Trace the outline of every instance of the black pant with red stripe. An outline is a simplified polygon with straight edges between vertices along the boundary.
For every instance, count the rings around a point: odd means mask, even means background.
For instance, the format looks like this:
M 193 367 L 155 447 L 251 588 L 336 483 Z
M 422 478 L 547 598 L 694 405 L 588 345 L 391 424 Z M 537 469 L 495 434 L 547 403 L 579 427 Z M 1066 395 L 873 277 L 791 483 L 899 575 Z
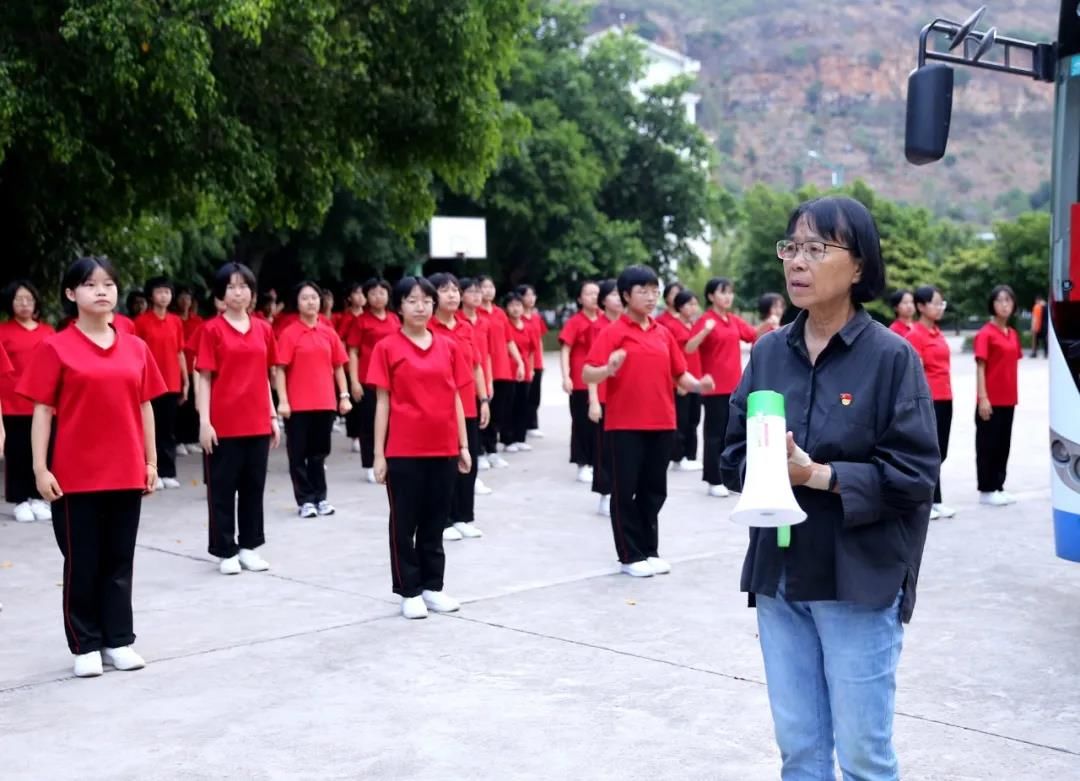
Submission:
M 423 590 L 442 591 L 445 565 L 442 536 L 451 503 L 457 475 L 457 457 L 396 457 L 387 459 L 387 489 L 390 508 L 389 533 L 391 573 L 394 593 L 406 598 L 419 596 Z
M 729 414 L 730 394 L 703 396 L 704 418 L 704 447 L 703 480 L 712 486 L 723 484 L 720 465 Z
M 4 450 L 5 497 L 8 502 L 19 504 L 32 499 L 42 499 L 37 489 L 32 467 L 31 432 L 32 415 L 3 415 L 3 422 L 6 434 Z
M 205 455 L 209 517 L 209 554 L 224 559 L 236 556 L 240 548 L 253 549 L 265 544 L 263 500 L 270 445 L 270 436 L 222 437 L 211 453 Z
M 595 425 L 596 430 L 593 471 L 591 491 L 602 496 L 610 495 L 612 491 L 611 487 L 613 467 L 613 452 L 610 441 L 610 435 L 604 431 L 603 416 L 600 424 Z M 601 404 L 602 415 L 606 415 L 606 404 Z
M 141 508 L 142 490 L 124 490 L 66 494 L 52 505 L 53 527 L 57 543 L 64 558 L 63 589 L 63 616 L 69 649 L 74 655 L 131 645 L 134 641 L 132 599 L 133 562 Z
M 542 377 L 544 369 L 540 368 L 534 369 L 534 376 L 530 386 L 529 401 L 530 414 L 529 417 L 528 430 L 536 430 L 539 428 L 538 421 L 538 412 L 541 402 Z
M 607 431 L 607 439 L 612 451 L 612 489 L 610 507 L 614 540 L 620 562 L 627 564 L 658 556 L 658 515 L 667 498 L 667 471 L 673 436 L 673 431 L 620 431 Z
M 449 512 L 445 526 L 449 527 L 458 522 L 469 523 L 475 521 L 475 486 L 478 470 L 478 459 L 481 453 L 479 418 L 465 418 L 467 436 L 470 454 L 472 462 L 470 471 L 464 475 L 458 472 L 455 480 L 453 494 Z
M 989 421 L 984 421 L 975 411 L 977 483 L 979 492 L 990 493 L 1003 490 L 1006 477 L 1007 465 L 1011 444 L 1011 437 L 1015 406 L 993 406 Z
M 951 400 L 939 400 L 933 402 L 936 420 L 939 449 L 942 463 L 947 459 L 953 412 L 953 405 Z M 940 476 L 935 485 L 933 500 L 933 504 L 941 504 L 942 500 Z
M 175 478 L 177 474 L 176 467 L 176 441 L 175 430 L 178 406 L 181 396 L 177 393 L 166 393 L 152 400 L 151 404 L 154 414 L 158 473 L 160 477 Z
M 336 413 L 332 411 L 302 411 L 292 413 L 285 423 L 287 456 L 294 494 L 298 507 L 308 503 L 317 504 L 327 498 L 325 459 L 330 454 L 333 423 Z
M 592 422 L 588 417 L 589 399 L 587 390 L 573 390 L 570 395 L 569 401 L 571 421 L 570 462 L 579 466 L 592 465 L 595 461 L 596 433 L 597 424 Z

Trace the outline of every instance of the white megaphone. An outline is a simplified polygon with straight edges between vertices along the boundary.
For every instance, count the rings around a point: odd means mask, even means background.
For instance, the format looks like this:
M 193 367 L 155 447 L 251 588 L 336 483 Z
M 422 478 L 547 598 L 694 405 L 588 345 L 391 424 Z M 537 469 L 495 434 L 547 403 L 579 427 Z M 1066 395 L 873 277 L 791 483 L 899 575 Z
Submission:
M 778 539 L 781 546 L 786 546 L 790 539 L 788 527 L 805 521 L 807 516 L 796 501 L 788 478 L 786 436 L 787 430 L 783 395 L 773 391 L 754 391 L 747 397 L 746 454 L 747 462 L 742 494 L 730 517 L 732 522 L 751 527 L 778 528 Z

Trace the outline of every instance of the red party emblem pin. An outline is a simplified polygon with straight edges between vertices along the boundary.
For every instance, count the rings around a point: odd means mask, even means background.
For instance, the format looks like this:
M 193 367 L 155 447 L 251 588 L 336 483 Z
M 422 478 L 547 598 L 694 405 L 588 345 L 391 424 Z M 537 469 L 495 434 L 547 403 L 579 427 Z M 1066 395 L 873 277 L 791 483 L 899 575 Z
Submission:
M 843 406 L 849 406 L 852 402 L 852 397 L 850 393 L 840 393 L 840 400 Z

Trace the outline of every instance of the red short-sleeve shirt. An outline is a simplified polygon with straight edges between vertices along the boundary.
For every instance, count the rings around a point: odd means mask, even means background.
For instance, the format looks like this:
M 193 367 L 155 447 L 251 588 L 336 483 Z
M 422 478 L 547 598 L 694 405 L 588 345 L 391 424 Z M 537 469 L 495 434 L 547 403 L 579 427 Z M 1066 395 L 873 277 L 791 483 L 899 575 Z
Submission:
M 186 319 L 182 318 L 184 342 L 184 352 L 188 370 L 191 376 L 194 371 L 194 363 L 196 352 L 191 345 L 191 341 L 202 325 L 204 321 L 202 317 L 192 311 Z
M 180 393 L 182 387 L 180 361 L 180 354 L 184 346 L 184 323 L 176 314 L 168 313 L 162 318 L 149 309 L 135 319 L 136 335 L 145 341 L 160 370 L 169 393 Z
M 549 331 L 545 318 L 535 311 L 530 315 L 522 317 L 533 330 L 535 339 L 534 348 L 534 369 L 541 370 L 544 368 L 543 361 L 543 336 Z
M 114 313 L 112 324 L 114 329 L 118 332 L 125 333 L 132 335 L 137 335 L 137 331 L 133 320 L 125 315 L 118 313 Z
M 493 373 L 490 366 L 490 345 L 489 322 L 478 314 L 475 315 L 475 320 L 471 320 L 459 309 L 458 319 L 472 326 L 473 330 L 473 340 L 477 350 L 480 363 L 484 373 L 485 382 L 490 386 L 493 379 Z
M 730 395 L 738 385 L 742 374 L 742 367 L 740 341 L 753 343 L 757 337 L 755 330 L 738 316 L 730 313 L 724 319 L 711 309 L 696 322 L 691 330 L 691 336 L 695 336 L 704 329 L 706 322 L 713 321 L 716 325 L 699 347 L 702 374 L 711 375 L 716 384 L 715 390 L 704 395 Z
M 582 379 L 582 370 L 590 353 L 595 327 L 595 319 L 590 319 L 582 312 L 578 312 L 567 320 L 560 332 L 559 339 L 561 343 L 570 347 L 570 354 L 569 358 L 573 390 L 587 390 L 587 386 Z
M 478 315 L 485 320 L 488 328 L 489 351 L 491 356 L 493 379 L 498 381 L 513 380 L 515 375 L 512 369 L 508 347 L 510 340 L 509 330 L 510 326 L 508 317 L 503 309 L 497 306 L 493 306 L 490 312 L 483 309 L 477 309 Z
M 55 441 L 50 467 L 62 491 L 68 494 L 118 490 L 136 490 L 146 488 L 146 457 L 141 405 L 166 392 L 165 384 L 147 346 L 140 338 L 118 331 L 110 348 L 100 348 L 75 325 L 45 339 L 35 352 L 17 384 L 17 392 L 35 402 L 55 408 Z
M 988 322 L 977 333 L 974 340 L 975 359 L 986 362 L 985 372 L 988 397 L 992 406 L 1015 406 L 1018 402 L 1018 363 L 1022 356 L 1022 348 L 1019 335 L 1015 329 L 1009 328 L 1004 332 L 992 322 Z
M 588 365 L 599 367 L 606 365 L 612 351 L 622 348 L 627 354 L 618 374 L 605 380 L 607 387 L 604 427 L 606 431 L 623 430 L 674 430 L 676 426 L 675 407 L 671 384 L 687 370 L 687 363 L 671 332 L 650 318 L 645 330 L 624 315 L 600 332 L 593 344 L 586 361 Z
M 319 320 L 313 328 L 298 319 L 283 330 L 277 341 L 277 363 L 285 372 L 289 407 L 295 412 L 336 410 L 338 405 L 334 376 L 335 369 L 344 365 L 348 359 L 341 341 L 332 328 Z
M 910 323 L 897 319 L 889 326 L 889 329 L 901 336 L 906 338 L 914 327 L 914 323 Z
M 276 347 L 270 324 L 264 319 L 250 318 L 247 333 L 240 333 L 223 315 L 206 322 L 199 333 L 199 340 L 196 369 L 213 373 L 210 401 L 210 419 L 218 437 L 266 436 L 271 433 L 271 408 L 268 371 L 276 362 Z
M 685 354 L 686 345 L 690 338 L 692 326 L 686 324 L 680 319 L 676 317 L 669 317 L 662 322 L 671 332 L 679 348 L 686 356 L 688 371 L 699 379 L 704 372 L 702 370 L 700 349 L 692 354 Z M 659 317 L 656 322 L 661 323 Z
M 918 322 L 906 336 L 920 356 L 931 392 L 932 400 L 943 401 L 952 399 L 950 369 L 951 353 L 943 333 L 937 326 L 931 329 Z
M 453 340 L 432 333 L 431 345 L 424 351 L 400 331 L 377 343 L 373 351 L 369 373 L 370 385 L 390 391 L 389 429 L 385 452 L 386 457 L 455 457 L 460 451 L 455 408 L 455 394 L 473 381 L 465 360 L 461 359 L 457 346 Z
M 510 339 L 517 347 L 525 367 L 525 382 L 531 382 L 534 374 L 535 363 L 534 365 L 536 342 L 534 328 L 522 319 L 520 329 L 510 321 L 508 332 Z
M 383 318 L 378 317 L 369 311 L 364 311 L 361 315 L 353 320 L 346 338 L 346 344 L 351 349 L 358 349 L 358 376 L 361 384 L 370 384 L 367 377 L 374 348 L 380 341 L 400 331 L 401 325 L 400 320 L 397 315 L 391 312 L 385 312 Z
M 0 357 L 0 407 L 4 416 L 28 416 L 33 414 L 33 403 L 15 391 L 16 385 L 29 363 L 34 350 L 48 337 L 55 333 L 54 329 L 46 323 L 39 323 L 33 330 L 27 329 L 14 320 L 0 323 L 0 353 L 6 353 L 12 367 L 10 371 L 3 371 L 4 363 Z
M 465 418 L 475 418 L 479 416 L 477 394 L 474 372 L 477 367 L 481 365 L 481 354 L 476 344 L 476 335 L 474 327 L 467 320 L 455 318 L 455 326 L 452 330 L 444 324 L 434 316 L 429 323 L 429 328 L 435 335 L 453 340 L 457 345 L 459 352 L 459 356 L 465 364 L 472 382 L 459 390 Z

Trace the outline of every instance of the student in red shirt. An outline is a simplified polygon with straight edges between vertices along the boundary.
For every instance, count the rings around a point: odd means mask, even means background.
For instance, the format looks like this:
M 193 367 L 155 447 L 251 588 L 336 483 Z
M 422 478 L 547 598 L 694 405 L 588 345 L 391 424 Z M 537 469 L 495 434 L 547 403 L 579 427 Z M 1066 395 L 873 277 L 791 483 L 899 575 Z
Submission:
M 150 304 L 143 290 L 131 290 L 126 297 L 125 307 L 127 314 L 127 319 L 133 320 L 148 310 Z M 117 317 L 124 317 L 119 313 L 115 313 Z
M 457 317 L 472 326 L 474 335 L 474 342 L 478 352 L 483 373 L 484 385 L 480 390 L 480 398 L 486 398 L 488 402 L 490 421 L 490 403 L 493 393 L 493 374 L 490 347 L 489 321 L 478 314 L 482 303 L 482 295 L 479 282 L 474 278 L 462 278 L 460 282 L 461 290 L 461 305 Z M 484 451 L 483 437 L 481 434 L 479 456 L 476 460 L 478 472 L 491 469 L 492 465 Z M 477 477 L 475 484 L 475 494 L 480 495 L 488 495 L 492 493 L 492 489 L 485 485 L 481 478 Z M 490 424 L 482 428 L 481 433 L 490 428 Z
M 490 400 L 487 395 L 487 384 L 482 365 L 482 353 L 477 344 L 477 331 L 468 319 L 458 317 L 462 300 L 461 287 L 466 281 L 478 295 L 480 289 L 470 280 L 460 281 L 450 273 L 435 273 L 428 279 L 437 292 L 437 301 L 434 315 L 429 322 L 429 328 L 435 335 L 451 339 L 458 345 L 460 357 L 466 364 L 473 378 L 473 384 L 460 390 L 472 465 L 469 472 L 457 476 L 453 495 L 442 538 L 450 541 L 483 537 L 482 533 L 475 525 L 475 499 L 477 479 L 477 461 L 481 453 L 480 432 L 490 424 Z
M 0 408 L 2 415 L 0 434 L 3 438 L 5 489 L 5 498 L 14 505 L 14 519 L 19 522 L 46 521 L 52 519 L 51 509 L 37 490 L 32 468 L 31 433 L 33 403 L 15 392 L 16 385 L 29 364 L 34 351 L 43 340 L 54 333 L 54 329 L 46 323 L 40 322 L 40 294 L 29 280 L 14 280 L 3 292 L 0 306 L 9 319 L 0 324 L 0 356 L 6 355 L 10 361 L 11 371 L 5 372 L 4 360 L 0 357 Z
M 974 351 L 977 364 L 976 456 L 978 490 L 980 494 L 980 503 L 995 506 L 1002 506 L 1014 503 L 1016 499 L 1004 490 L 1015 407 L 1018 401 L 1018 363 L 1023 354 L 1019 334 L 1008 324 L 1016 309 L 1016 296 L 1010 286 L 998 285 L 991 292 L 988 303 L 991 319 L 974 337 Z
M 906 289 L 902 289 L 895 292 L 890 296 L 889 303 L 895 314 L 894 322 L 890 326 L 890 330 L 905 338 L 914 326 L 916 311 L 914 299 L 912 292 Z
M 677 427 L 671 460 L 674 468 L 681 472 L 702 471 L 704 465 L 697 459 L 698 447 L 698 427 L 701 421 L 702 409 L 702 394 L 675 388 L 675 396 Z M 701 314 L 700 306 L 696 294 L 689 290 L 683 290 L 675 296 L 671 306 L 675 316 L 666 323 L 680 349 L 686 354 L 686 345 L 689 340 L 694 325 Z M 688 370 L 695 376 L 701 376 L 701 350 L 687 354 Z
M 730 494 L 721 477 L 720 462 L 728 420 L 730 397 L 741 379 L 742 369 L 740 342 L 753 343 L 757 337 L 756 331 L 743 320 L 731 312 L 734 299 L 734 289 L 731 281 L 725 278 L 713 278 L 706 284 L 705 297 L 711 307 L 695 324 L 685 347 L 686 353 L 700 352 L 702 371 L 715 379 L 715 387 L 703 394 L 704 430 L 703 480 L 709 485 L 708 496 L 726 497 Z
M 529 426 L 531 409 L 530 396 L 533 379 L 536 344 L 535 331 L 524 321 L 524 303 L 520 295 L 512 293 L 507 296 L 505 307 L 510 326 L 508 332 L 525 366 L 525 375 L 523 379 L 514 383 L 513 403 L 511 409 L 511 419 L 504 442 L 507 452 L 531 451 L 532 447 L 526 441 Z
M 320 317 L 321 289 L 313 282 L 303 281 L 297 287 L 293 296 L 299 317 L 283 330 L 277 342 L 277 364 L 280 368 L 275 377 L 278 399 L 278 416 L 285 420 L 286 446 L 290 473 L 299 516 L 305 518 L 334 514 L 335 509 L 328 501 L 324 461 L 330 453 L 333 422 L 336 414 L 347 415 L 351 408 L 344 367 L 348 358 L 339 337 Z
M 589 408 L 589 420 L 596 425 L 591 491 L 600 496 L 596 513 L 609 518 L 613 463 L 613 455 L 608 436 L 604 430 L 602 423 L 605 412 L 607 386 L 605 382 L 597 384 L 588 384 Z M 600 282 L 598 296 L 601 315 L 592 324 L 592 343 L 596 340 L 602 331 L 619 321 L 625 310 L 615 279 L 607 279 Z
M 593 326 L 598 316 L 598 303 L 599 287 L 597 282 L 588 280 L 581 284 L 578 297 L 579 311 L 567 320 L 560 331 L 559 338 L 561 345 L 560 360 L 563 390 L 568 394 L 571 419 L 570 462 L 578 466 L 577 481 L 591 483 L 595 458 L 596 424 L 589 419 L 589 397 L 588 388 L 582 376 L 582 371 L 592 343 Z
M 586 383 L 607 383 L 607 397 L 604 424 L 613 453 L 613 486 L 611 516 L 614 540 L 623 573 L 636 577 L 670 573 L 670 566 L 658 554 L 658 515 L 667 497 L 666 476 L 676 422 L 672 382 L 686 390 L 708 391 L 713 387 L 711 377 L 696 378 L 687 371 L 686 361 L 669 330 L 656 324 L 650 315 L 660 294 L 657 274 L 644 266 L 629 266 L 616 281 L 627 312 L 601 333 L 592 345 L 583 373 Z
M 137 335 L 134 321 L 130 318 L 120 313 L 114 312 L 111 316 L 110 323 L 116 331 L 130 335 Z M 140 291 L 139 296 L 142 302 L 142 306 L 139 313 L 145 312 L 145 300 Z
M 166 384 L 167 392 L 153 400 L 159 477 L 158 490 L 165 488 L 179 488 L 181 484 L 177 479 L 175 427 L 178 405 L 189 397 L 189 380 L 187 362 L 184 352 L 183 321 L 169 310 L 173 297 L 172 283 L 165 277 L 156 277 L 147 282 L 145 290 L 152 307 L 135 320 L 136 334 L 146 342 Z
M 677 295 L 684 290 L 683 285 L 676 280 L 664 286 L 663 296 L 665 304 L 665 310 L 655 318 L 658 324 L 669 327 L 677 317 L 677 309 L 674 302 Z
M 530 386 L 529 401 L 530 414 L 527 435 L 534 438 L 543 438 L 544 434 L 538 427 L 538 412 L 541 402 L 542 377 L 544 369 L 543 360 L 544 345 L 543 338 L 549 329 L 544 317 L 536 309 L 537 296 L 534 287 L 529 284 L 518 285 L 516 290 L 524 305 L 523 320 L 533 329 L 534 341 L 533 359 L 534 357 L 533 378 Z
M 182 400 L 177 412 L 175 431 L 177 444 L 176 451 L 177 456 L 185 456 L 192 452 L 199 452 L 200 448 L 198 444 L 199 424 L 194 391 L 194 380 L 195 374 L 194 365 L 195 351 L 191 349 L 191 340 L 203 323 L 203 319 L 198 313 L 194 294 L 190 288 L 182 286 L 176 290 L 175 311 L 183 325 L 184 347 L 183 351 L 189 380 L 189 391 L 186 398 Z
M 480 274 L 476 278 L 480 285 L 482 301 L 478 314 L 489 322 L 489 341 L 492 358 L 494 392 L 491 401 L 492 423 L 482 434 L 481 441 L 491 465 L 501 469 L 510 465 L 499 455 L 497 446 L 499 441 L 508 446 L 513 435 L 513 414 L 516 382 L 525 380 L 526 369 L 516 343 L 511 337 L 509 320 L 504 309 L 495 304 L 497 290 L 491 276 Z
M 342 312 L 338 313 L 335 320 L 335 329 L 343 344 L 347 347 L 347 339 L 356 320 L 363 314 L 366 303 L 362 284 L 358 282 L 353 282 L 347 288 L 345 307 Z M 353 404 L 351 411 L 345 418 L 346 435 L 350 442 L 354 452 L 359 452 L 359 441 L 361 429 L 360 404 Z M 350 378 L 350 398 L 354 397 L 353 389 Z
M 947 458 L 953 409 L 950 370 L 951 358 L 950 349 L 939 326 L 939 322 L 945 313 L 947 305 L 938 287 L 931 285 L 917 287 L 913 295 L 919 318 L 907 336 L 921 360 L 931 393 L 937 425 L 937 438 L 942 463 Z M 955 510 L 942 503 L 940 476 L 935 486 L 930 519 L 949 518 L 955 516 Z
M 110 327 L 110 315 L 117 302 L 116 273 L 109 261 L 99 258 L 80 258 L 67 270 L 62 285 L 65 309 L 78 315 L 70 328 L 46 338 L 34 351 L 18 383 L 16 391 L 34 403 L 32 430 L 33 469 L 39 494 L 52 503 L 54 533 L 64 559 L 63 594 L 64 625 L 70 650 L 75 655 L 74 674 L 79 677 L 101 676 L 104 662 L 119 670 L 137 670 L 146 664 L 133 649 L 132 589 L 133 561 L 143 494 L 153 493 L 157 481 L 154 422 L 151 401 L 167 389 L 144 341 Z
M 390 301 L 391 289 L 389 283 L 382 279 L 371 278 L 363 286 L 362 291 L 367 305 L 365 311 L 354 320 L 346 337 L 349 359 L 348 364 L 352 398 L 358 408 L 359 426 L 358 439 L 353 440 L 352 451 L 361 453 L 361 461 L 368 483 L 375 483 L 374 464 L 374 444 L 375 398 L 374 387 L 366 378 L 375 346 L 383 339 L 398 332 L 401 326 L 398 316 L 387 308 Z
M 427 617 L 428 611 L 453 612 L 460 608 L 459 602 L 443 592 L 445 561 L 442 535 L 458 475 L 472 470 L 461 392 L 473 393 L 475 378 L 454 340 L 433 334 L 428 326 L 437 292 L 427 279 L 407 276 L 396 284 L 393 293 L 394 308 L 401 314 L 403 328 L 374 347 L 368 378 L 377 389 L 375 472 L 379 483 L 386 484 L 390 507 L 390 546 L 393 589 L 402 599 L 402 615 L 411 619 Z
M 756 329 L 759 337 L 766 333 L 779 329 L 786 306 L 784 297 L 777 293 L 768 292 L 761 295 L 758 300 L 758 313 L 761 322 Z
M 281 438 L 278 420 L 271 401 L 269 373 L 276 362 L 276 346 L 269 323 L 248 314 L 256 280 L 248 266 L 230 261 L 217 270 L 213 283 L 213 295 L 225 303 L 225 313 L 206 322 L 200 332 L 196 368 L 198 375 L 197 399 L 200 418 L 200 443 L 205 453 L 207 485 L 209 553 L 219 559 L 219 571 L 224 575 L 240 574 L 241 570 L 266 571 L 270 566 L 255 550 L 265 543 L 263 499 L 270 447 L 277 447 Z

